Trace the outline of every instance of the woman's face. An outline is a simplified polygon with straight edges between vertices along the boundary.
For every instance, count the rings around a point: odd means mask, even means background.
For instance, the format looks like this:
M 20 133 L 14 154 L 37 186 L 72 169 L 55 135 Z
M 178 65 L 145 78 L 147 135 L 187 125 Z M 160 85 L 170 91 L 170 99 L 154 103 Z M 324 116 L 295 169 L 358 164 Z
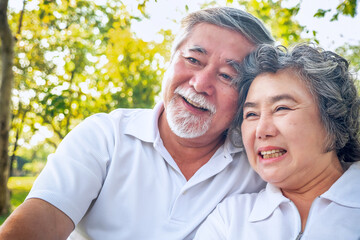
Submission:
M 252 166 L 264 180 L 282 188 L 288 186 L 295 187 L 305 181 L 309 181 L 320 173 L 331 161 L 334 156 L 334 152 L 325 153 L 325 142 L 326 132 L 322 123 L 316 102 L 304 82 L 291 70 L 282 70 L 275 73 L 268 73 L 262 74 L 256 77 L 251 85 L 244 106 L 243 121 L 241 128 L 243 141 L 249 161 Z

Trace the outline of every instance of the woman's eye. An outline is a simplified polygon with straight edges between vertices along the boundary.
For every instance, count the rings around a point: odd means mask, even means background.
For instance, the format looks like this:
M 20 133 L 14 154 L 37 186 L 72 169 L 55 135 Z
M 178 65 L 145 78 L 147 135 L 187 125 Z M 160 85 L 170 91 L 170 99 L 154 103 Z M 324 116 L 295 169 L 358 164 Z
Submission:
M 247 119 L 252 117 L 256 117 L 257 115 L 256 114 L 252 112 L 247 112 L 249 113 L 244 113 L 244 119 Z
M 276 111 L 289 110 L 291 109 L 289 108 L 290 107 L 280 106 L 276 108 Z

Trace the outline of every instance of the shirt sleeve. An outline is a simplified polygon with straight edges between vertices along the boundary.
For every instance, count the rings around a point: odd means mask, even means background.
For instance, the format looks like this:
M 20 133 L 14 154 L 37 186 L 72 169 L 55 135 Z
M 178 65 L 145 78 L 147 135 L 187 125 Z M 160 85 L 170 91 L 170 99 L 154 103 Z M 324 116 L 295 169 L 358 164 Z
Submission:
M 59 209 L 71 218 L 75 225 L 79 222 L 86 212 L 94 199 L 98 196 L 104 180 L 106 176 L 107 167 L 111 158 L 112 151 L 114 144 L 114 134 L 113 123 L 107 114 L 97 114 L 85 120 L 72 130 L 64 139 L 60 144 L 54 154 L 49 155 L 48 160 L 46 165 L 36 180 L 27 198 L 39 198 L 45 200 Z
M 194 240 L 226 240 L 227 238 L 226 229 L 226 225 L 221 214 L 221 212 L 219 206 L 207 217 L 207 218 L 202 225 L 201 225 L 196 234 Z

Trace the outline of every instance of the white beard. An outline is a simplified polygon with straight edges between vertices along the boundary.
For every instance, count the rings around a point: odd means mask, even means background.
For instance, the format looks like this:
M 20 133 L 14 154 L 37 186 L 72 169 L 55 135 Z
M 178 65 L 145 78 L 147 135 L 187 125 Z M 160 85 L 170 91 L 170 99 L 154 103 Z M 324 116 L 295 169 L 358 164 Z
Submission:
M 199 137 L 205 134 L 209 129 L 212 121 L 212 117 L 216 111 L 215 107 L 207 101 L 203 95 L 197 94 L 194 90 L 190 89 L 186 89 L 179 87 L 175 90 L 175 94 L 180 94 L 174 96 L 169 103 L 166 110 L 166 117 L 171 130 L 178 136 L 182 138 L 194 138 Z M 201 106 L 206 109 L 209 109 L 209 113 L 205 116 L 201 116 L 195 115 L 189 112 L 181 106 L 180 107 L 176 100 L 181 97 L 179 96 L 183 96 Z

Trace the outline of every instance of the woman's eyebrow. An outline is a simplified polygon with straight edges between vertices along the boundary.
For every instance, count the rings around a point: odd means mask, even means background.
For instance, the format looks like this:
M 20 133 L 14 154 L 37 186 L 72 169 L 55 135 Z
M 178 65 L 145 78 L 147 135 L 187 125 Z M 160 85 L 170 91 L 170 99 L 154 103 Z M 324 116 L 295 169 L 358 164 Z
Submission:
M 283 100 L 289 100 L 295 102 L 297 102 L 295 98 L 292 95 L 288 94 L 280 94 L 282 95 L 278 95 L 271 97 L 271 103 L 273 103 Z
M 245 102 L 243 108 L 248 108 L 255 107 L 259 104 L 252 102 Z

